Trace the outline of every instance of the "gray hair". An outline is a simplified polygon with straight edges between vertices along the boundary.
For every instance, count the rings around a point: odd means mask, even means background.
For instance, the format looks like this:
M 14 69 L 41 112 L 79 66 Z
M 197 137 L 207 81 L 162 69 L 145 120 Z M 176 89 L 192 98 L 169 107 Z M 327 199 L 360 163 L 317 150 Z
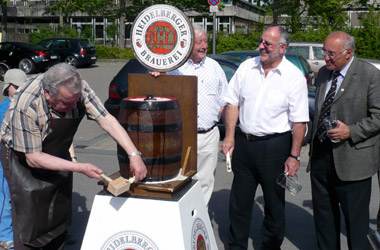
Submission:
M 63 86 L 68 89 L 71 93 L 75 94 L 79 93 L 82 89 L 82 80 L 79 73 L 77 69 L 70 65 L 66 63 L 59 63 L 50 68 L 47 72 L 45 72 L 41 81 L 43 88 L 49 90 L 49 95 L 53 98 L 57 97 L 59 87 Z
M 340 35 L 343 46 L 343 47 L 346 51 L 348 49 L 352 49 L 352 50 L 354 54 L 355 48 L 355 42 L 354 38 L 345 32 L 341 31 L 336 31 L 329 34 L 329 36 L 334 34 L 339 35 Z
M 203 27 L 201 25 L 197 24 L 193 24 L 194 33 L 195 37 L 200 37 L 203 33 L 207 34 Z
M 288 47 L 290 40 L 290 36 L 289 34 L 282 26 L 278 25 L 274 25 L 270 26 L 266 29 L 273 28 L 277 28 L 280 34 L 280 39 L 279 43 L 286 44 L 287 48 Z

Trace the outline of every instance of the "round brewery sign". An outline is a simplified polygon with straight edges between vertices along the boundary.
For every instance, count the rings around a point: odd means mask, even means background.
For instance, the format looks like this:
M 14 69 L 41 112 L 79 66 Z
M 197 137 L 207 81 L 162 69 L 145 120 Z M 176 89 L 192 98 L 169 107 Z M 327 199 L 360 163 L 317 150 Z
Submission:
M 131 45 L 137 59 L 147 68 L 151 70 L 164 72 L 173 70 L 179 67 L 186 62 L 192 51 L 194 41 L 193 30 L 192 26 L 190 22 L 183 12 L 172 6 L 166 5 L 155 5 L 146 9 L 138 15 L 134 22 L 131 32 Z

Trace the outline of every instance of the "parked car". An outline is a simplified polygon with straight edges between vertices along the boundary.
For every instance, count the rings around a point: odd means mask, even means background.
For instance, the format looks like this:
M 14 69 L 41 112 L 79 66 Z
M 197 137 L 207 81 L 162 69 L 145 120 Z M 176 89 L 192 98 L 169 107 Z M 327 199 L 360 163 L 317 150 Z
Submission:
M 325 65 L 324 57 L 322 53 L 323 43 L 313 42 L 291 42 L 288 47 L 287 49 L 287 53 L 297 54 L 301 55 L 307 60 L 315 74 L 315 78 L 316 77 L 318 72 L 321 67 Z
M 0 44 L 0 61 L 5 63 L 11 68 L 18 68 L 22 70 L 27 74 L 30 74 L 35 72 L 44 70 L 53 65 L 60 62 L 59 57 L 52 51 L 48 49 L 38 46 L 30 44 L 18 42 L 4 42 Z
M 37 45 L 50 49 L 60 56 L 62 62 L 65 62 L 75 67 L 82 66 L 89 66 L 96 63 L 97 59 L 96 49 L 94 45 L 87 39 L 67 38 L 51 38 L 40 41 Z

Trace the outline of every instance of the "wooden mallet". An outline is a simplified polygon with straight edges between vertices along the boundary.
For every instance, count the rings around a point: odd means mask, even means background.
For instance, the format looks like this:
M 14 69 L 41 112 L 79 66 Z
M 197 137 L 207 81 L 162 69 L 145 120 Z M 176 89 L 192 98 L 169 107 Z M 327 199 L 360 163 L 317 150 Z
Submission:
M 107 176 L 106 176 L 103 174 L 99 175 L 108 182 L 107 190 L 112 194 L 115 196 L 118 196 L 126 192 L 130 189 L 130 185 L 135 181 L 135 177 L 133 177 L 129 179 L 128 180 L 122 177 L 118 177 L 117 179 L 113 180 Z

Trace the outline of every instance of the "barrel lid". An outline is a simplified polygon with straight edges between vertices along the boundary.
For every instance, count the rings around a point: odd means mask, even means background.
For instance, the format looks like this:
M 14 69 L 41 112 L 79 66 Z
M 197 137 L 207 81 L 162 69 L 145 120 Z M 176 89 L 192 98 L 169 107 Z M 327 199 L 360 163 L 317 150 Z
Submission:
M 164 110 L 177 109 L 180 107 L 176 98 L 168 97 L 154 97 L 151 95 L 148 96 L 141 96 L 125 98 L 121 101 L 120 107 L 121 109 L 138 110 Z
M 168 97 L 160 97 L 148 95 L 149 96 L 139 96 L 126 98 L 122 99 L 128 101 L 145 102 L 161 102 L 176 101 L 176 98 Z

